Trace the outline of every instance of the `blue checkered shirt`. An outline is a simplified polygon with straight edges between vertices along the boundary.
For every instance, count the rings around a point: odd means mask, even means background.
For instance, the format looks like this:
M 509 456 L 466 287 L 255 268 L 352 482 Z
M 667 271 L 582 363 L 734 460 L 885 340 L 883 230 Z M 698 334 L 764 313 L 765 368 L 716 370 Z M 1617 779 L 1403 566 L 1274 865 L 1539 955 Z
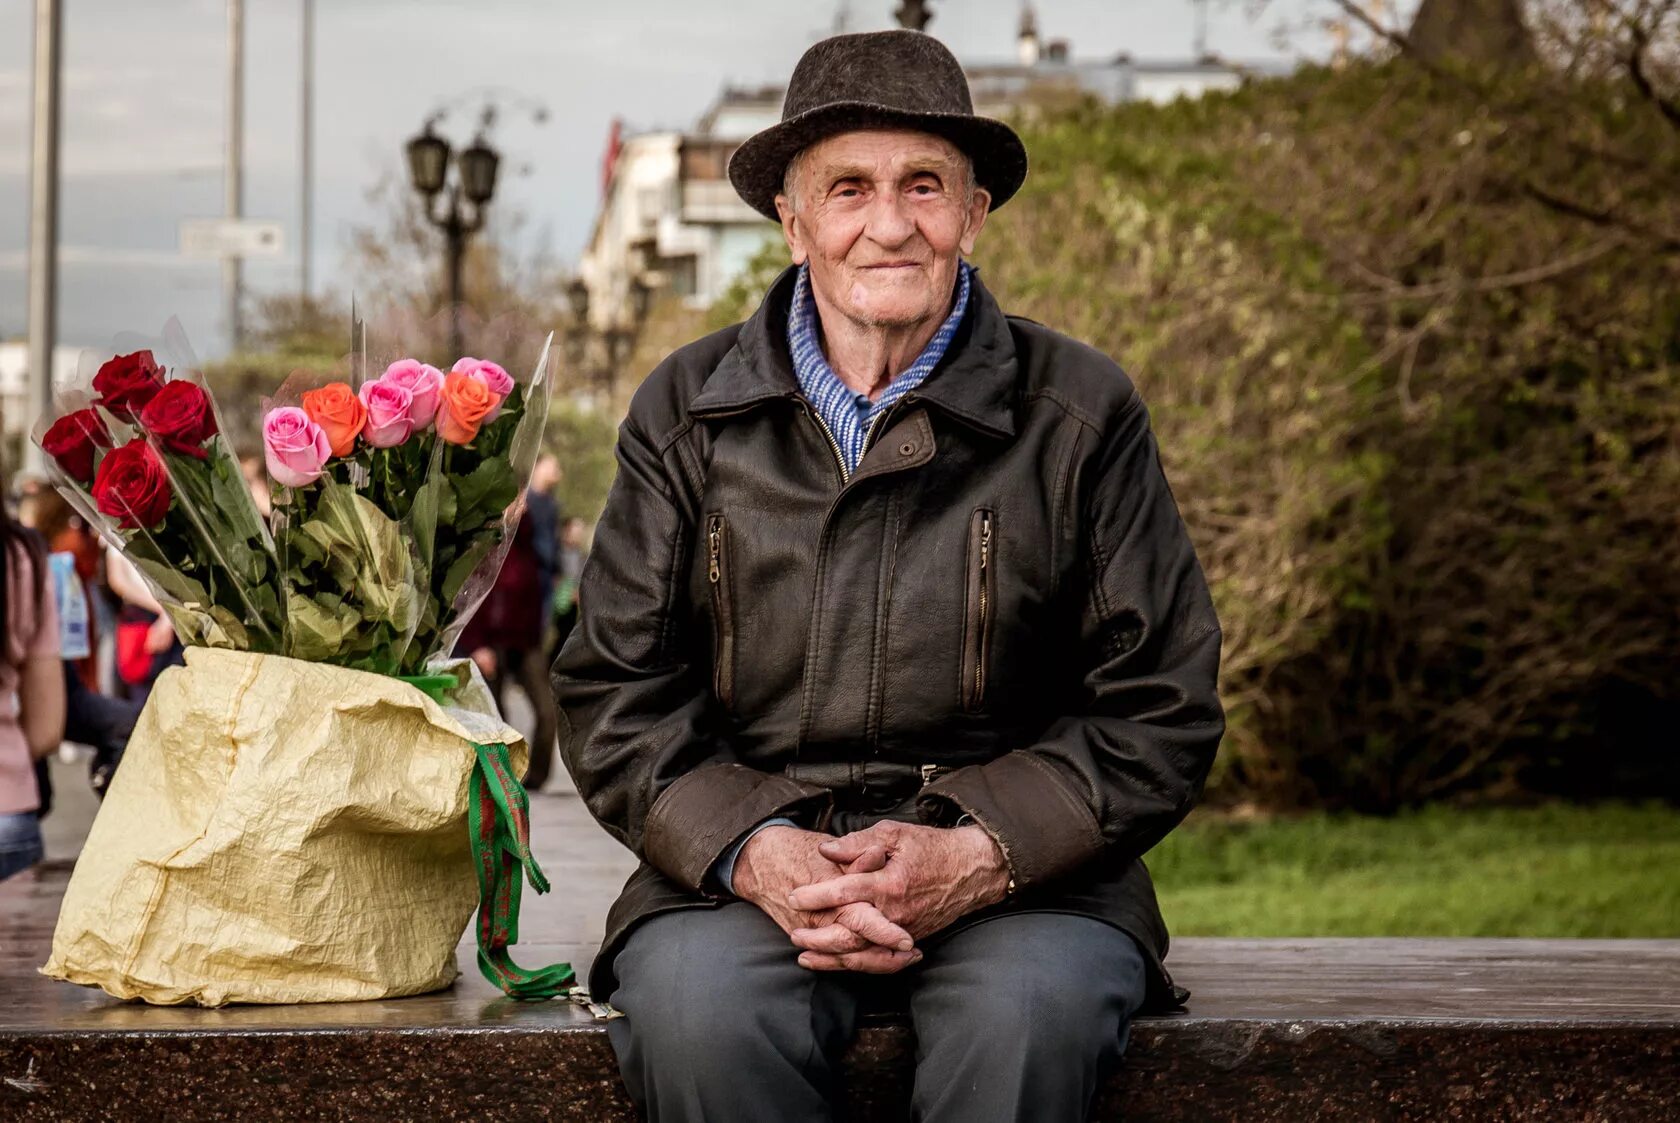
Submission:
M 848 473 L 856 469 L 863 456 L 870 424 L 926 379 L 944 356 L 967 308 L 974 266 L 959 261 L 956 297 L 951 311 L 922 352 L 907 369 L 895 376 L 876 400 L 852 390 L 836 375 L 823 354 L 816 304 L 809 284 L 809 263 L 799 269 L 788 320 L 788 343 L 793 366 L 802 391 L 832 435 L 842 455 Z

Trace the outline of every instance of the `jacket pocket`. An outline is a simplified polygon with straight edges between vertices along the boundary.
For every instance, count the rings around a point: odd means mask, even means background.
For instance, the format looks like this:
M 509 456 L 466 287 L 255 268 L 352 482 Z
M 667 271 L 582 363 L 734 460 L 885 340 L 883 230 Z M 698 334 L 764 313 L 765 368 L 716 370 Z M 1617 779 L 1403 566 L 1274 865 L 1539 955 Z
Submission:
M 708 582 L 710 586 L 714 629 L 713 691 L 715 696 L 726 711 L 734 707 L 735 643 L 732 596 L 728 557 L 727 525 L 722 514 L 712 514 L 707 519 Z
M 974 511 L 970 527 L 961 669 L 961 703 L 966 712 L 977 712 L 984 705 L 989 669 L 991 632 L 996 600 L 995 512 L 986 507 Z

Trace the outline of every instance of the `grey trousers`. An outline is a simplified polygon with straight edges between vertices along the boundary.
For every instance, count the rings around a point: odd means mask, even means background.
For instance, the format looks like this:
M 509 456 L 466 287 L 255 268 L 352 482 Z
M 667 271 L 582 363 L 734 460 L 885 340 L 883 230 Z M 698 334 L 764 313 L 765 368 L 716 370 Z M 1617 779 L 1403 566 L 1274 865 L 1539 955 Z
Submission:
M 862 999 L 885 984 L 877 977 L 802 969 L 787 936 L 755 906 L 737 901 L 713 910 L 689 910 L 653 917 L 634 932 L 615 960 L 619 986 L 609 1001 L 626 1015 L 607 1027 L 627 1086 L 652 1123 L 787 1123 L 835 1119 L 840 1057 L 855 1031 Z M 884 985 L 903 987 L 917 1040 L 913 1112 L 922 1123 L 1009 1121 L 1084 1121 L 1101 1076 L 1123 1053 L 1132 1016 L 1144 1002 L 1145 964 L 1131 937 L 1101 921 L 1071 915 L 1027 913 L 990 919 L 931 944 L 923 961 Z

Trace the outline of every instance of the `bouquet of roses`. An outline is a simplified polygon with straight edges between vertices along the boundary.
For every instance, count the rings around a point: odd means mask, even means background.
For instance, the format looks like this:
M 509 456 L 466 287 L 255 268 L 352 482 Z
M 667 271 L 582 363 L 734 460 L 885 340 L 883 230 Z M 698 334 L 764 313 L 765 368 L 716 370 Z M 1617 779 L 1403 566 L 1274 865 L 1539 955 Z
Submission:
M 150 350 L 119 356 L 100 367 L 87 391 L 61 395 L 62 413 L 37 438 L 51 459 L 55 481 L 93 526 L 135 563 L 171 616 L 184 643 L 272 654 L 390 674 L 418 675 L 428 661 L 445 653 L 493 582 L 523 508 L 523 489 L 540 443 L 548 402 L 546 344 L 533 376 L 522 384 L 494 361 L 463 357 L 447 373 L 412 358 L 399 359 L 357 388 L 342 380 L 318 385 L 295 375 L 268 404 L 262 427 L 264 457 L 273 485 L 273 517 L 265 524 L 225 439 L 214 402 L 194 372 L 165 369 Z
M 59 395 L 59 416 L 35 430 L 57 484 L 88 522 L 138 568 L 188 646 L 187 666 L 159 677 L 67 889 L 48 974 L 155 1002 L 284 1002 L 386 997 L 437 989 L 455 978 L 454 948 L 476 904 L 480 970 L 515 997 L 548 997 L 572 987 L 567 964 L 526 972 L 510 962 L 523 873 L 540 892 L 548 887 L 529 850 L 523 738 L 505 724 L 470 660 L 447 660 L 453 642 L 491 586 L 512 539 L 547 415 L 549 342 L 523 381 L 489 359 L 461 358 L 446 372 L 410 357 L 394 360 L 370 379 L 364 343 L 344 381 L 293 375 L 265 405 L 260 438 L 271 486 L 266 518 L 226 438 L 221 416 L 174 324 L 159 345 L 109 359 L 83 385 Z

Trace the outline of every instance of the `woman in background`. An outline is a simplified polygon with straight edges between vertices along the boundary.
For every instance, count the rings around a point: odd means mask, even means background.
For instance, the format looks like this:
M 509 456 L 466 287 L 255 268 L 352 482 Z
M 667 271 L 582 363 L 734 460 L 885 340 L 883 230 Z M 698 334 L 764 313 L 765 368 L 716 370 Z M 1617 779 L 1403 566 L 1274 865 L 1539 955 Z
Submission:
M 90 609 L 100 595 L 96 586 L 105 553 L 96 535 L 87 530 L 70 504 L 55 489 L 49 488 L 36 495 L 24 514 L 25 521 L 45 538 L 49 549 L 48 564 L 60 629 L 60 648 L 65 670 L 66 713 L 64 739 L 94 748 L 94 756 L 89 766 L 89 782 L 96 795 L 102 799 L 125 750 L 140 709 L 136 702 L 101 694 L 96 663 L 99 635 Z M 50 800 L 43 784 L 42 817 Z
M 45 852 L 37 813 L 41 801 L 33 762 L 56 750 L 62 738 L 65 714 L 65 679 L 56 609 L 46 577 L 47 563 L 41 537 L 15 522 L 4 504 L 0 504 L 0 677 L 0 880 L 37 864 Z

